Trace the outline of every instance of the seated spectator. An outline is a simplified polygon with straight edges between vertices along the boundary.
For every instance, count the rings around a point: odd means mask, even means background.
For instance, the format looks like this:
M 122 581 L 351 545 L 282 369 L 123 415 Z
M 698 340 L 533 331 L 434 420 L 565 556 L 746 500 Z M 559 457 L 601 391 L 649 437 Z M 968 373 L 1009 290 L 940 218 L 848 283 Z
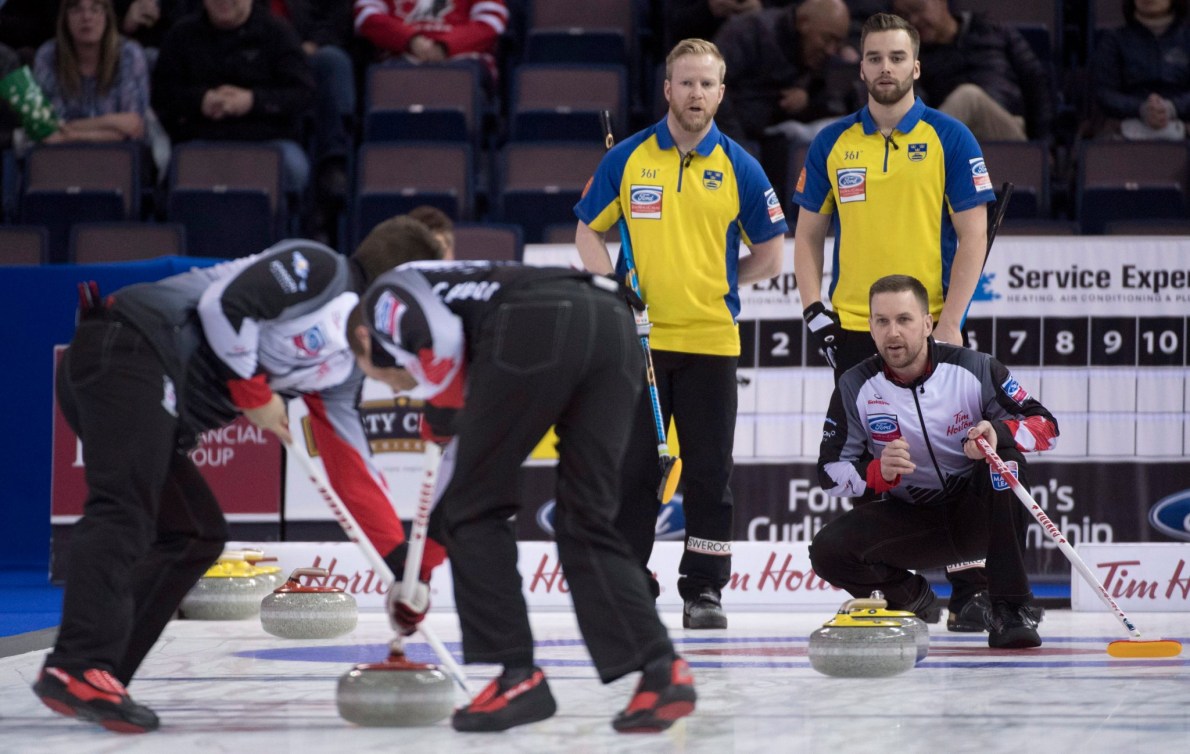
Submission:
M 124 36 L 137 42 L 144 48 L 151 67 L 155 64 L 155 60 L 166 31 L 183 16 L 190 13 L 198 12 L 202 6 L 201 0 L 116 0 L 115 6 L 120 22 L 120 29 Z
M 456 0 L 452 3 L 400 0 L 354 0 L 354 32 L 372 44 L 376 49 L 378 59 L 402 57 L 413 62 L 439 62 L 447 60 L 475 59 L 483 63 L 491 82 L 495 81 L 498 69 L 496 56 L 498 39 L 505 32 L 509 19 L 505 0 Z
M 45 143 L 100 142 L 128 140 L 144 141 L 150 97 L 148 69 L 142 48 L 137 43 L 121 39 L 112 0 L 64 0 L 61 5 L 55 38 L 44 43 L 37 51 L 33 69 L 34 77 L 44 93 L 60 123 L 58 131 L 45 138 Z
M 920 55 L 921 73 L 916 89 L 926 104 L 958 119 L 969 127 L 977 139 L 1017 141 L 1047 139 L 1050 133 L 1055 105 L 1049 73 L 1028 43 L 1016 29 L 994 23 L 968 12 L 954 13 L 948 0 L 892 0 L 893 11 L 917 27 L 921 41 Z
M 1103 122 L 1097 124 L 1098 134 L 1119 135 L 1131 140 L 1159 139 L 1178 140 L 1185 138 L 1190 117 L 1190 26 L 1187 22 L 1187 0 L 1123 0 L 1125 26 L 1105 33 L 1090 64 L 1096 100 Z
M 666 16 L 665 21 L 665 49 L 669 50 L 681 40 L 689 38 L 712 40 L 726 22 L 736 17 L 757 12 L 766 7 L 781 7 L 797 4 L 792 0 L 664 0 Z
M 829 63 L 838 56 L 846 40 L 849 26 L 849 11 L 843 0 L 806 0 L 796 7 L 769 9 L 735 17 L 724 24 L 714 40 L 726 62 L 725 98 L 715 119 L 725 133 L 738 141 L 762 139 L 767 128 L 791 120 L 787 135 L 808 144 L 819 127 L 860 108 L 854 74 L 848 75 L 846 84 L 829 83 L 826 74 Z M 858 54 L 851 50 L 852 62 L 858 62 Z
M 58 5 L 52 0 L 4 0 L 0 5 L 0 43 L 14 50 L 20 58 L 22 64 L 31 65 L 36 51 L 43 43 L 54 37 L 58 13 Z
M 4 100 L 0 98 L 0 153 L 12 147 L 14 131 L 22 126 L 19 114 Z M 2 79 L 20 67 L 20 59 L 16 52 L 6 45 L 0 43 L 0 79 Z
M 297 33 L 314 76 L 316 87 L 313 145 L 318 208 L 329 212 L 330 205 L 341 206 L 348 190 L 347 157 L 352 148 L 357 104 L 355 71 L 353 61 L 347 51 L 352 37 L 352 0 L 270 0 L 270 7 L 274 15 L 289 21 Z M 334 225 L 334 218 L 327 218 L 328 224 Z
M 449 261 L 455 259 L 454 250 L 455 246 L 453 222 L 449 216 L 438 208 L 428 205 L 419 205 L 409 211 L 408 216 L 413 219 L 419 221 L 429 229 L 442 249 L 442 259 Z
M 295 31 L 286 23 L 274 17 L 264 5 L 248 0 L 203 0 L 203 12 L 182 18 L 166 34 L 152 79 L 152 104 L 175 143 L 198 140 L 268 141 L 279 145 L 283 155 L 283 189 L 290 195 L 301 195 L 309 183 L 310 161 L 301 143 L 304 117 L 309 113 L 315 94 L 315 82 Z

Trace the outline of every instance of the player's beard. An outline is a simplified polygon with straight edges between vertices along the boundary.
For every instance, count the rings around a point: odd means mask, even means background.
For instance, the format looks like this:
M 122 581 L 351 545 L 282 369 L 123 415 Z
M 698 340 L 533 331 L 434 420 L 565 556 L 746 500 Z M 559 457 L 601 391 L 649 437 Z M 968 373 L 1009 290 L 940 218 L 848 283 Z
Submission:
M 911 76 L 903 81 L 892 80 L 895 85 L 891 88 L 879 88 L 875 82 L 866 82 L 868 90 L 873 100 L 884 106 L 891 106 L 901 101 L 908 93 L 912 92 L 914 81 Z
M 682 129 L 690 133 L 699 133 L 708 126 L 715 114 L 715 109 L 707 102 L 701 111 L 695 112 L 671 104 L 671 111 Z

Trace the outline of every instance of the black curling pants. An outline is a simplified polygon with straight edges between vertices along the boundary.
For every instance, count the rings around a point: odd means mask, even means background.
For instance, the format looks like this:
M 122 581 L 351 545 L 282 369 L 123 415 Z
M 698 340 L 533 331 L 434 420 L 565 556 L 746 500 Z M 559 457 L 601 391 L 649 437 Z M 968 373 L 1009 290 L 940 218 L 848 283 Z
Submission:
M 88 494 L 82 519 L 71 530 L 61 629 L 46 664 L 71 669 L 94 667 L 106 668 L 127 685 L 186 594 L 222 552 L 227 536 L 226 524 L 216 500 L 188 455 L 178 445 L 177 397 L 160 360 L 143 336 L 126 324 L 99 318 L 84 318 L 58 370 L 57 395 L 63 414 L 82 441 Z
M 967 486 L 940 505 L 925 507 L 886 497 L 852 509 L 822 528 L 810 544 L 810 557 L 815 572 L 834 586 L 840 587 L 856 597 L 868 597 L 874 589 L 882 591 L 893 609 L 913 605 L 929 586 L 924 578 L 909 572 L 985 557 L 990 598 L 1028 604 L 1032 597 L 1023 560 L 1024 534 L 1029 515 L 1009 487 L 994 488 L 991 467 L 978 461 Z M 1016 463 L 1021 483 L 1028 486 L 1024 457 L 1014 449 L 1000 449 L 999 454 L 1008 464 Z
M 571 593 L 579 628 L 601 679 L 606 683 L 641 668 L 646 662 L 674 652 L 641 570 L 612 523 L 618 501 L 620 462 L 640 384 L 641 358 L 629 309 L 621 297 L 601 290 L 585 280 L 561 279 L 506 291 L 471 343 L 466 406 L 459 415 L 455 466 L 438 505 L 453 574 L 455 597 L 462 629 L 464 661 L 523 666 L 533 663 L 533 642 L 517 564 L 517 546 L 511 517 L 518 512 L 517 477 L 520 465 L 553 423 L 558 436 L 556 539 L 561 565 Z

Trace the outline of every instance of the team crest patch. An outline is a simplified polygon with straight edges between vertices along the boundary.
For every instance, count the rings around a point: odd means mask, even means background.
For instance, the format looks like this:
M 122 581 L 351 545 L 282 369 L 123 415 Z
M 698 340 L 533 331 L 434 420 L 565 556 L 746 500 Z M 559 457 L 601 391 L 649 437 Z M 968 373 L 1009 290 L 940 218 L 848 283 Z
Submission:
M 870 414 L 867 418 L 870 434 L 874 442 L 887 443 L 902 437 L 896 415 L 888 414 Z
M 776 223 L 784 220 L 784 214 L 774 189 L 768 188 L 765 193 L 766 207 L 771 223 Z
M 390 291 L 384 290 L 378 298 L 374 308 L 374 320 L 376 329 L 391 336 L 393 340 L 399 342 L 399 331 L 400 321 L 408 307 Z
M 919 162 L 925 159 L 927 152 L 927 143 L 909 143 L 907 149 L 908 157 L 909 161 Z
M 630 189 L 630 219 L 661 219 L 663 192 L 663 187 L 654 185 L 633 185 Z
M 991 482 L 992 486 L 995 491 L 1004 491 L 1009 489 L 1009 483 L 1005 480 L 1001 474 L 989 466 Z M 1008 468 L 1013 478 L 1019 481 L 1019 471 L 1017 462 L 1014 460 L 1008 460 L 1004 462 Z
M 970 162 L 973 185 L 976 191 L 992 190 L 992 182 L 983 158 L 972 158 L 968 161 Z
M 317 325 L 293 337 L 294 344 L 301 355 L 308 358 L 315 357 L 326 346 L 327 340 L 320 326 Z
M 717 190 L 722 185 L 723 175 L 722 171 L 704 170 L 703 175 L 702 182 L 705 188 L 709 190 Z
M 1019 405 L 1023 404 L 1030 397 L 1025 388 L 1013 377 L 1009 376 L 1007 380 L 1000 387 L 1007 396 Z
M 839 202 L 844 203 L 866 201 L 866 168 L 845 168 L 836 170 Z

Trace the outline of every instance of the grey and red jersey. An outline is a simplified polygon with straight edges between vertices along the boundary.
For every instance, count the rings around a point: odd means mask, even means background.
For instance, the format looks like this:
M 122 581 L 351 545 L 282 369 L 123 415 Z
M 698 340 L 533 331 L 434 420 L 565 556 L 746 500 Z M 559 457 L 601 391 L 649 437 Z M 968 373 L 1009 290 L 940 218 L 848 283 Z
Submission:
M 477 337 L 481 326 L 494 312 L 504 292 L 538 282 L 563 278 L 592 279 L 590 273 L 574 269 L 530 267 L 517 264 L 484 262 L 411 262 L 379 276 L 364 295 L 365 320 L 375 340 L 395 365 L 408 371 L 418 384 L 402 395 L 430 401 L 435 406 L 461 408 L 466 374 L 467 345 Z M 616 284 L 608 280 L 609 290 L 616 290 Z
M 998 434 L 998 447 L 1013 446 L 1025 453 L 1053 448 L 1059 431 L 1055 418 L 999 361 L 984 353 L 929 340 L 930 366 L 925 374 L 911 383 L 901 383 L 888 372 L 878 354 L 847 371 L 840 379 L 830 403 L 824 425 L 818 465 L 819 483 L 830 495 L 855 497 L 870 488 L 908 502 L 926 505 L 937 504 L 965 485 L 976 465 L 984 463 L 967 458 L 963 449 L 968 429 L 985 419 L 990 421 Z M 879 475 L 878 460 L 885 446 L 898 438 L 906 441 L 916 469 L 890 488 Z

